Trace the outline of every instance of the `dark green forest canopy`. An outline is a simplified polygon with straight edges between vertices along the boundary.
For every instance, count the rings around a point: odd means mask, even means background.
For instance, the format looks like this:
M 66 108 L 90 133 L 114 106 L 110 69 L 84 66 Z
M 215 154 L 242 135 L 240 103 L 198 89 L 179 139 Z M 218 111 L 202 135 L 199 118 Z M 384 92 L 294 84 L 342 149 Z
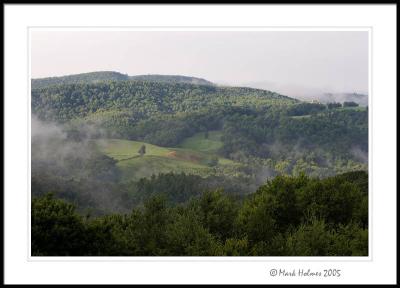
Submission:
M 172 114 L 182 112 L 191 112 L 209 109 L 217 107 L 228 107 L 232 106 L 243 107 L 251 107 L 255 108 L 273 104 L 286 104 L 295 103 L 296 100 L 273 92 L 243 87 L 221 87 L 180 83 L 169 83 L 138 81 L 109 81 L 89 84 L 68 84 L 58 85 L 37 89 L 32 89 L 32 111 L 44 120 L 52 120 L 64 122 L 81 117 L 85 117 L 95 113 L 113 112 L 121 114 L 123 112 L 127 113 L 132 119 L 143 119 L 160 114 Z
M 84 217 L 76 213 L 74 205 L 54 198 L 51 194 L 32 198 L 32 255 L 37 256 L 209 256 L 368 256 L 368 175 L 364 172 L 355 172 L 324 179 L 310 178 L 304 175 L 296 177 L 287 177 L 279 176 L 259 188 L 256 192 L 242 199 L 236 199 L 220 190 L 206 191 L 194 196 L 181 205 L 167 205 L 164 196 L 155 195 L 147 199 L 143 206 L 135 208 L 128 213 L 106 215 L 99 217 Z

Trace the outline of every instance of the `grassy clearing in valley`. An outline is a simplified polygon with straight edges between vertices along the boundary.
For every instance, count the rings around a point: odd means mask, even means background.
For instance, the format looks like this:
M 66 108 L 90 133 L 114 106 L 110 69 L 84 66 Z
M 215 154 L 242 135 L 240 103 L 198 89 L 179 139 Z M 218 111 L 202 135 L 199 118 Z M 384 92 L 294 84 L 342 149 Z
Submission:
M 122 180 L 136 180 L 145 177 L 149 177 L 154 174 L 172 172 L 179 173 L 183 172 L 188 173 L 206 175 L 213 172 L 215 166 L 221 168 L 228 166 L 235 166 L 239 164 L 231 160 L 216 156 L 215 154 L 192 150 L 185 148 L 172 148 L 162 147 L 143 142 L 118 139 L 102 139 L 96 141 L 96 145 L 101 152 L 118 161 L 117 166 L 122 170 Z M 141 157 L 138 152 L 142 145 L 146 145 L 146 153 Z M 217 158 L 218 160 L 216 164 L 210 166 L 210 159 Z M 204 142 L 197 147 L 204 149 Z M 213 132 L 212 139 L 216 139 L 217 135 Z M 191 139 L 192 146 L 195 146 Z
M 179 146 L 180 147 L 197 151 L 199 151 L 207 153 L 217 153 L 218 149 L 219 149 L 223 146 L 223 142 L 221 141 L 222 133 L 221 131 L 209 131 L 208 133 L 208 137 L 206 137 L 206 133 L 202 132 L 198 133 L 191 137 L 185 139 Z

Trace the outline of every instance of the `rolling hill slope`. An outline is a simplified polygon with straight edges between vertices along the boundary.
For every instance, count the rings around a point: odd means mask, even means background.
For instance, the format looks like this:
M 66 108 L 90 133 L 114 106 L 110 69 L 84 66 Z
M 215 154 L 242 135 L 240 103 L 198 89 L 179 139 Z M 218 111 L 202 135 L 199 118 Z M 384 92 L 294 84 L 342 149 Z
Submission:
M 170 148 L 162 147 L 143 142 L 118 139 L 101 139 L 95 141 L 99 150 L 106 155 L 118 161 L 117 165 L 121 170 L 123 180 L 136 180 L 145 177 L 149 177 L 154 174 L 173 172 L 179 173 L 184 172 L 188 174 L 206 175 L 217 174 L 218 170 L 237 167 L 241 165 L 231 160 L 218 156 L 213 153 L 208 153 L 182 148 Z M 139 155 L 138 151 L 143 144 L 146 148 L 146 153 L 142 156 Z
M 190 149 L 207 153 L 217 153 L 219 149 L 223 147 L 223 142 L 221 141 L 222 133 L 221 131 L 210 131 L 206 133 L 204 132 L 197 133 L 191 137 L 185 139 L 179 146 L 183 148 Z
M 270 91 L 241 87 L 221 87 L 206 85 L 200 85 L 188 83 L 136 81 L 120 81 L 115 79 L 124 79 L 128 76 L 113 72 L 102 73 L 98 72 L 64 77 L 32 80 L 32 112 L 42 120 L 49 120 L 64 123 L 79 118 L 89 117 L 94 114 L 103 115 L 112 112 L 108 117 L 121 119 L 132 124 L 138 121 L 159 115 L 174 115 L 178 113 L 190 113 L 198 111 L 207 111 L 211 109 L 231 107 L 258 108 L 270 105 L 285 105 L 297 103 L 297 100 Z M 109 75 L 111 79 L 104 80 Z M 48 85 L 45 83 L 53 83 L 54 85 Z
M 71 84 L 94 83 L 102 81 L 124 81 L 129 80 L 129 76 L 118 72 L 110 71 L 99 71 L 97 72 L 93 72 L 76 74 L 57 77 L 52 77 L 33 79 L 31 81 L 31 89 L 37 89 L 44 88 L 49 86 Z
M 338 171 L 359 169 L 360 164 L 365 165 L 368 149 L 368 109 L 359 107 L 331 109 L 326 105 L 315 103 L 306 103 L 270 91 L 241 87 L 227 87 L 193 84 L 194 77 L 159 75 L 143 75 L 136 78 L 114 72 L 98 72 L 63 77 L 46 81 L 57 84 L 32 86 L 32 113 L 44 122 L 55 122 L 64 127 L 71 139 L 110 138 L 138 141 L 135 145 L 131 143 L 126 147 L 120 143 L 104 153 L 118 160 L 119 166 L 124 168 L 128 176 L 142 168 L 144 176 L 154 171 L 183 171 L 197 173 L 202 169 L 209 173 L 210 169 L 220 168 L 226 159 L 234 160 L 253 168 L 258 165 L 265 166 L 281 173 L 294 173 L 301 170 L 314 171 L 316 175 L 332 175 Z M 137 151 L 145 142 L 149 152 L 143 157 L 138 157 Z M 211 156 L 219 157 L 217 166 Z M 89 135 L 79 135 L 86 130 L 90 130 Z

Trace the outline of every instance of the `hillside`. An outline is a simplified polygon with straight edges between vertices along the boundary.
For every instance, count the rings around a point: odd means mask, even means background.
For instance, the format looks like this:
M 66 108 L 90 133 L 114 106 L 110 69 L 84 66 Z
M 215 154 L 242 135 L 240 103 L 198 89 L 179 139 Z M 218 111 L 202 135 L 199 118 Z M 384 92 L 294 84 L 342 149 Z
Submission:
M 178 83 L 173 81 L 192 81 L 193 77 L 149 75 L 139 76 L 134 81 L 126 75 L 113 72 L 98 72 L 85 74 L 66 76 L 63 83 L 32 89 L 32 111 L 41 121 L 57 123 L 63 125 L 69 138 L 81 141 L 90 138 L 107 138 L 133 141 L 170 149 L 165 153 L 174 152 L 179 156 L 184 151 L 178 149 L 190 150 L 189 154 L 198 153 L 212 154 L 222 159 L 228 159 L 245 165 L 247 170 L 246 175 L 262 178 L 268 175 L 285 174 L 298 174 L 302 171 L 309 175 L 325 177 L 343 172 L 367 169 L 368 155 L 368 108 L 356 107 L 346 107 L 304 102 L 270 91 L 241 87 L 226 87 L 185 83 Z M 160 157 L 151 153 L 142 158 L 127 160 L 123 165 L 125 170 L 148 170 L 164 172 L 179 172 L 184 171 L 197 174 L 203 168 L 210 169 L 203 162 L 185 161 L 171 157 Z M 107 75 L 124 81 L 104 81 Z M 237 172 L 224 170 L 223 173 L 231 175 Z M 142 177 L 152 175 L 143 171 Z M 65 83 L 79 80 L 79 83 Z M 205 158 L 201 155 L 196 157 Z
M 191 137 L 185 139 L 179 146 L 180 147 L 199 151 L 209 153 L 218 153 L 219 149 L 223 148 L 223 143 L 221 139 L 223 134 L 222 135 L 222 131 L 209 131 L 197 133 Z
M 148 177 L 162 173 L 167 173 L 172 172 L 179 173 L 183 172 L 193 174 L 206 176 L 219 174 L 217 170 L 222 170 L 228 166 L 232 167 L 240 165 L 231 160 L 218 156 L 214 153 L 205 153 L 194 149 L 174 148 L 169 148 L 152 145 L 148 143 L 118 139 L 100 139 L 95 142 L 101 152 L 117 161 L 117 167 L 122 171 L 122 181 L 126 181 L 137 180 L 144 177 Z M 146 153 L 142 156 L 139 155 L 138 151 L 143 144 L 146 148 Z
M 42 119 L 64 122 L 77 118 L 85 117 L 95 113 L 101 113 L 112 111 L 119 113 L 126 112 L 130 122 L 161 114 L 173 114 L 181 112 L 191 112 L 210 109 L 217 107 L 250 107 L 254 108 L 277 104 L 283 105 L 293 103 L 297 100 L 269 91 L 239 87 L 221 87 L 180 83 L 149 82 L 143 81 L 109 81 L 109 82 L 65 84 L 32 89 L 32 112 Z

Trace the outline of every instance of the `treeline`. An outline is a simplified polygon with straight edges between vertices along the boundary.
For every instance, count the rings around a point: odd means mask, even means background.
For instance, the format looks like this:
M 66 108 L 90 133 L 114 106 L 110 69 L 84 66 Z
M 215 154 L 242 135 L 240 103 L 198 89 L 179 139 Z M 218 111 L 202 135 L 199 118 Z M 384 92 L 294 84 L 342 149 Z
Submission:
M 55 198 L 49 194 L 32 198 L 32 255 L 39 256 L 217 256 L 340 256 L 351 255 L 364 256 L 368 255 L 368 175 L 364 172 L 355 172 L 324 179 L 310 178 L 304 175 L 293 177 L 278 176 L 261 187 L 254 193 L 242 199 L 236 199 L 220 190 L 206 191 L 182 204 L 168 206 L 164 197 L 156 194 L 145 201 L 142 207 L 133 208 L 130 213 L 120 214 L 112 214 L 99 217 L 82 216 L 75 211 L 74 205 Z
M 44 88 L 49 86 L 70 84 L 89 83 L 94 83 L 102 81 L 125 81 L 129 80 L 144 81 L 156 82 L 177 83 L 185 83 L 203 85 L 214 85 L 213 83 L 204 79 L 200 78 L 186 76 L 176 75 L 159 75 L 155 74 L 143 75 L 137 75 L 131 76 L 117 72 L 111 71 L 99 71 L 97 72 L 93 72 L 70 75 L 57 77 L 51 77 L 35 79 L 31 79 L 31 85 L 32 89 Z
M 186 83 L 200 85 L 209 85 L 213 86 L 216 85 L 211 82 L 201 78 L 187 76 L 177 75 L 165 75 L 151 74 L 149 75 L 140 75 L 130 76 L 129 79 L 139 81 L 161 82 L 172 83 Z
M 36 79 L 31 79 L 31 89 L 37 89 L 44 88 L 49 86 L 60 85 L 74 84 L 85 83 L 93 83 L 103 81 L 124 81 L 129 80 L 129 76 L 125 74 L 122 74 L 118 72 L 108 71 L 100 71 L 96 72 L 93 72 L 77 74 L 70 75 L 57 77 L 51 77 Z

